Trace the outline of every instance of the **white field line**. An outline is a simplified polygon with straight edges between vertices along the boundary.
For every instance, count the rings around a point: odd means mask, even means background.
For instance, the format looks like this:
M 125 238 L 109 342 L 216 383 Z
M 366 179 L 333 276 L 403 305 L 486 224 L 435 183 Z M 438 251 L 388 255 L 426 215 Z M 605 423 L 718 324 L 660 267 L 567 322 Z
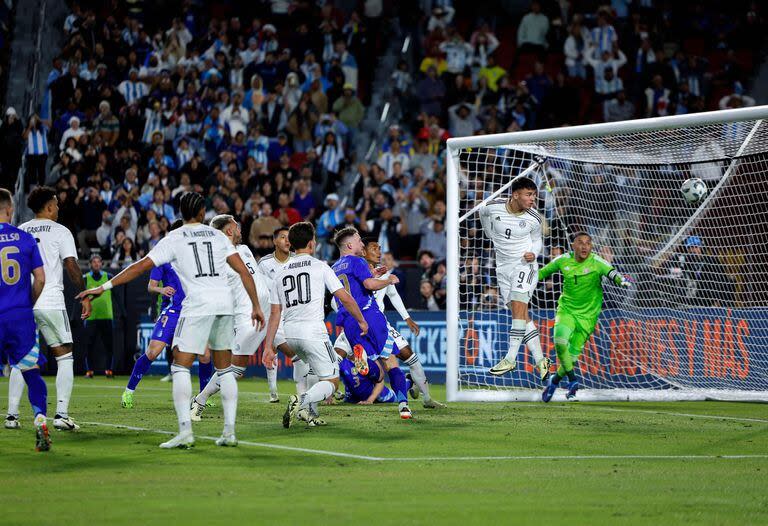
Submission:
M 768 454 L 760 455 L 743 454 L 705 455 L 551 455 L 487 456 L 427 457 L 384 457 L 360 455 L 335 451 L 305 448 L 275 444 L 240 440 L 238 444 L 246 446 L 310 454 L 376 462 L 395 461 L 399 462 L 452 461 L 529 460 L 729 460 L 752 459 L 768 459 Z M 159 434 L 173 436 L 176 432 L 118 424 L 95 422 L 80 422 L 83 424 Z M 196 435 L 197 440 L 216 441 L 216 437 Z
M 764 419 L 745 417 L 738 417 L 703 414 L 698 414 L 674 412 L 655 410 L 650 410 L 626 408 L 615 408 L 596 406 L 589 404 L 583 404 L 579 406 L 590 410 L 608 412 L 617 412 L 638 413 L 668 416 L 674 416 L 688 418 L 692 418 L 735 421 L 761 423 L 768 423 L 768 419 Z

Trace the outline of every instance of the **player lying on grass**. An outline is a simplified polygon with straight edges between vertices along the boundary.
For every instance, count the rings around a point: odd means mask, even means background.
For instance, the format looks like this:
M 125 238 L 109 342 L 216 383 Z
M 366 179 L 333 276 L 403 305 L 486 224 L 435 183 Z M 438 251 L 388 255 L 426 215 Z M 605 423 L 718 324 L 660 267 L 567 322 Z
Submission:
M 134 393 L 140 381 L 150 368 L 152 363 L 162 352 L 166 347 L 170 347 L 181 312 L 181 308 L 185 295 L 182 285 L 176 272 L 170 264 L 166 263 L 152 269 L 149 282 L 147 287 L 149 292 L 162 296 L 160 313 L 155 323 L 150 341 L 146 351 L 135 363 L 126 387 L 121 397 L 121 407 L 130 409 L 134 407 Z M 212 365 L 209 351 L 203 356 L 199 357 L 198 373 L 201 390 L 209 382 L 212 372 Z M 171 232 L 182 226 L 183 222 L 179 219 L 172 223 L 168 231 Z
M 45 364 L 46 360 L 39 352 L 36 342 L 36 328 L 33 306 L 42 293 L 45 283 L 44 263 L 34 236 L 12 225 L 13 209 L 12 195 L 8 190 L 0 188 L 0 313 L 0 347 L 7 356 L 11 367 L 20 371 L 28 389 L 28 398 L 32 408 L 36 430 L 36 451 L 46 451 L 50 449 L 50 442 L 46 419 L 47 409 L 47 388 L 40 372 L 40 366 Z
M 316 246 L 315 232 L 312 223 L 300 222 L 291 226 L 289 232 L 290 243 L 296 255 L 276 273 L 270 295 L 271 310 L 263 355 L 264 362 L 272 363 L 275 358 L 274 342 L 282 317 L 288 345 L 318 376 L 319 381 L 299 397 L 291 394 L 283 419 L 284 428 L 290 427 L 297 418 L 306 422 L 309 426 L 326 425 L 318 414 L 318 404 L 334 394 L 338 387 L 339 377 L 337 357 L 333 351 L 324 320 L 325 316 L 324 307 L 326 290 L 335 296 L 356 323 L 361 334 L 367 334 L 368 325 L 356 303 L 327 264 L 313 257 Z
M 207 343 L 213 353 L 214 366 L 219 369 L 224 417 L 224 429 L 216 444 L 220 446 L 233 446 L 237 444 L 234 432 L 237 407 L 237 383 L 228 362 L 233 342 L 234 311 L 231 291 L 227 279 L 226 267 L 231 266 L 241 279 L 252 304 L 251 319 L 263 326 L 264 318 L 253 279 L 242 259 L 233 245 L 221 232 L 202 223 L 206 212 L 204 199 L 199 193 L 187 192 L 180 199 L 180 210 L 185 224 L 167 235 L 143 258 L 125 269 L 103 285 L 80 293 L 77 298 L 101 295 L 104 291 L 129 282 L 155 267 L 170 262 L 177 272 L 186 295 L 182 308 L 184 315 L 179 320 L 172 344 L 174 356 L 172 368 L 173 380 L 173 400 L 179 424 L 179 433 L 169 441 L 159 444 L 161 448 L 187 448 L 194 445 L 189 405 L 192 394 L 190 369 L 196 357 L 203 354 Z M 218 355 L 216 351 L 227 351 Z
M 389 376 L 390 384 L 397 397 L 399 413 L 402 419 L 412 419 L 412 414 L 408 405 L 406 379 L 397 361 L 393 356 L 399 352 L 388 330 L 386 318 L 379 308 L 374 296 L 375 292 L 400 281 L 392 274 L 387 281 L 379 279 L 387 270 L 384 266 L 372 271 L 369 265 L 361 256 L 364 252 L 364 246 L 359 234 L 355 228 L 349 227 L 341 230 L 335 235 L 335 242 L 339 248 L 341 257 L 333 266 L 334 271 L 359 306 L 370 328 L 368 334 L 361 334 L 358 328 L 343 305 L 338 307 L 337 326 L 341 326 L 354 354 L 355 365 L 363 372 L 367 369 L 367 357 L 378 359 Z
M 498 198 L 480 209 L 480 219 L 485 235 L 493 242 L 496 258 L 496 274 L 502 300 L 512 313 L 508 353 L 489 370 L 490 374 L 500 376 L 517 368 L 516 359 L 521 343 L 525 343 L 531 352 L 542 382 L 548 378 L 551 361 L 542 352 L 537 328 L 529 318 L 528 305 L 536 288 L 538 264 L 536 260 L 542 249 L 542 216 L 532 208 L 536 200 L 537 186 L 531 179 L 520 178 L 511 185 L 511 195 L 508 200 Z
M 364 376 L 350 359 L 344 357 L 339 364 L 340 376 L 345 389 L 344 402 L 362 405 L 369 405 L 375 403 L 397 403 L 397 398 L 393 390 L 384 384 L 384 372 L 377 362 L 371 359 L 367 359 L 368 371 Z M 407 379 L 407 386 L 410 391 L 412 387 L 412 381 Z
M 432 399 L 430 394 L 426 375 L 417 354 L 413 352 L 407 340 L 387 321 L 387 329 L 390 337 L 394 342 L 397 352 L 392 354 L 408 365 L 414 382 L 418 389 L 413 392 L 415 399 L 421 391 L 424 398 L 424 407 L 433 409 L 446 407 L 442 404 Z M 391 272 L 388 270 L 377 279 L 387 282 L 387 286 L 374 292 L 374 296 L 381 312 L 385 312 L 384 297 L 388 297 L 397 311 L 413 333 L 418 336 L 420 329 L 418 325 L 411 317 L 394 284 L 388 282 Z M 365 238 L 362 256 L 368 263 L 372 272 L 381 264 L 381 246 L 375 238 Z M 343 331 L 337 338 L 334 344 L 335 351 L 342 357 L 352 356 L 352 349 Z M 396 365 L 396 361 L 390 361 Z
M 228 282 L 233 296 L 235 316 L 234 327 L 234 345 L 231 351 L 231 368 L 237 381 L 244 376 L 250 357 L 255 355 L 266 335 L 266 325 L 260 331 L 254 327 L 250 319 L 250 302 L 246 291 L 236 272 L 227 269 Z M 241 227 L 230 214 L 221 214 L 211 219 L 210 226 L 222 232 L 236 248 L 253 278 L 258 292 L 260 305 L 269 304 L 269 285 L 267 279 L 256 267 L 256 261 L 250 249 L 242 243 Z M 220 390 L 220 379 L 217 371 L 209 382 L 192 401 L 190 409 L 192 421 L 200 421 L 208 399 Z M 292 358 L 294 354 L 288 345 L 282 330 L 279 327 L 272 346 Z M 266 320 L 269 321 L 269 314 L 265 314 Z
M 607 278 L 619 286 L 629 287 L 630 283 L 605 260 L 592 253 L 593 244 L 591 236 L 584 232 L 578 232 L 573 238 L 572 251 L 558 257 L 542 268 L 537 275 L 541 281 L 558 271 L 562 274 L 562 292 L 559 298 L 554 327 L 554 342 L 558 360 L 558 368 L 556 374 L 552 375 L 542 395 L 543 402 L 549 402 L 562 379 L 568 377 L 568 386 L 567 399 L 573 399 L 579 386 L 574 370 L 574 365 L 581 353 L 586 342 L 594 331 L 603 304 L 603 277 Z

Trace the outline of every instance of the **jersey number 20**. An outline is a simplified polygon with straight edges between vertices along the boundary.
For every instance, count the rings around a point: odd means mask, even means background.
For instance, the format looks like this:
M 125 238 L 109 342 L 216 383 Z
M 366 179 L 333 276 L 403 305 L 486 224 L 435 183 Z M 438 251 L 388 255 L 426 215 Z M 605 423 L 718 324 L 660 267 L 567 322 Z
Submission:
M 304 272 L 297 275 L 286 275 L 283 279 L 283 283 L 286 305 L 286 307 L 293 307 L 299 304 L 308 304 L 311 300 L 311 294 L 310 277 L 308 273 Z M 294 292 L 296 293 L 294 298 L 292 298 Z

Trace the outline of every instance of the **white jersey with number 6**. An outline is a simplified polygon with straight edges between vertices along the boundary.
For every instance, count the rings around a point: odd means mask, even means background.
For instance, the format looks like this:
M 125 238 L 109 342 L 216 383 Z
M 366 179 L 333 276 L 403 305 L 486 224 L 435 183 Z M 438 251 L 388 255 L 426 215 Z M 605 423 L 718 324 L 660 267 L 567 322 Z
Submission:
M 270 303 L 282 305 L 284 328 L 287 337 L 309 340 L 324 341 L 328 339 L 328 334 L 324 321 L 324 302 L 326 289 L 332 294 L 344 287 L 328 264 L 306 254 L 295 256 L 279 270 L 273 283 L 270 295 Z
M 31 234 L 37 241 L 44 265 L 45 281 L 43 290 L 34 306 L 34 310 L 65 310 L 62 262 L 69 257 L 77 258 L 77 254 L 74 239 L 69 229 L 53 221 L 46 219 L 33 219 L 19 226 L 19 228 Z
M 150 251 L 148 256 L 156 266 L 171 262 L 179 277 L 186 296 L 182 304 L 183 316 L 188 317 L 219 315 L 232 315 L 234 311 L 232 292 L 227 281 L 228 269 L 227 257 L 238 253 L 235 247 L 223 233 L 206 225 L 197 223 L 183 226 L 171 232 Z

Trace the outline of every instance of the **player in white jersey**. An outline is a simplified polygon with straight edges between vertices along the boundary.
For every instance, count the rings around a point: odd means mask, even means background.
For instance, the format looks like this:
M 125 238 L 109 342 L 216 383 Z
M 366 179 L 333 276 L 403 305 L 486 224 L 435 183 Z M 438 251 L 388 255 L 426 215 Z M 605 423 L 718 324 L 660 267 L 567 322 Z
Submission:
M 244 377 L 250 356 L 255 355 L 266 334 L 266 325 L 260 331 L 254 327 L 250 317 L 251 311 L 251 303 L 238 275 L 233 269 L 227 268 L 228 282 L 234 298 L 234 345 L 232 349 L 231 367 L 236 379 Z M 211 219 L 210 226 L 224 233 L 236 248 L 253 278 L 257 289 L 260 305 L 268 305 L 270 285 L 266 277 L 257 270 L 257 263 L 250 249 L 242 243 L 241 227 L 231 215 L 223 214 Z M 191 402 L 191 417 L 193 421 L 199 421 L 205 408 L 208 398 L 220 390 L 218 370 L 205 387 Z M 291 357 L 292 353 L 281 330 L 278 330 L 273 346 Z M 270 316 L 266 310 L 265 315 L 267 324 Z
M 277 272 L 291 258 L 290 245 L 288 238 L 288 227 L 280 226 L 273 233 L 274 252 L 261 258 L 258 263 L 258 268 L 260 272 L 267 280 L 270 287 Z M 293 357 L 293 376 L 297 386 L 297 390 L 300 394 L 306 390 L 305 384 L 308 371 L 308 366 L 298 358 Z M 278 362 L 276 359 L 274 364 L 263 363 L 266 369 L 268 383 L 270 391 L 270 403 L 276 403 L 280 401 L 277 391 L 277 370 Z M 277 339 L 282 339 L 283 327 L 281 322 L 277 335 Z
M 308 426 L 325 425 L 324 421 L 318 418 L 318 404 L 334 394 L 339 384 L 338 363 L 324 322 L 325 314 L 324 307 L 326 290 L 333 294 L 357 321 L 363 334 L 367 333 L 368 325 L 355 301 L 346 291 L 337 276 L 327 264 L 313 257 L 316 246 L 315 231 L 311 223 L 302 222 L 292 225 L 289 231 L 289 241 L 296 254 L 276 275 L 270 293 L 271 311 L 264 352 L 264 360 L 274 359 L 273 341 L 283 315 L 284 328 L 289 346 L 302 360 L 307 362 L 320 380 L 300 397 L 291 394 L 283 419 L 283 427 L 290 427 L 296 418 L 307 422 Z
M 55 189 L 45 186 L 33 189 L 26 202 L 36 217 L 18 227 L 31 234 L 37 241 L 44 264 L 46 279 L 45 286 L 34 306 L 34 315 L 36 323 L 57 362 L 56 390 L 57 400 L 54 427 L 59 430 L 76 430 L 80 427 L 67 414 L 74 381 L 72 343 L 72 333 L 64 299 L 63 269 L 79 292 L 84 289 L 84 281 L 78 263 L 74 238 L 68 228 L 57 223 L 59 208 Z M 25 383 L 20 370 L 12 368 L 9 384 L 9 407 L 4 427 L 11 429 L 19 427 L 18 410 Z M 86 298 L 82 303 L 81 319 L 88 318 L 91 310 L 90 300 Z
M 424 407 L 433 409 L 446 407 L 431 397 L 425 372 L 418 355 L 414 353 L 406 339 L 387 321 L 387 329 L 399 352 L 396 356 L 409 366 L 411 378 L 414 386 L 410 389 L 411 398 L 417 398 L 420 390 L 424 397 Z M 394 284 L 391 284 L 384 288 L 373 292 L 381 313 L 385 312 L 384 297 L 388 297 L 397 311 L 413 333 L 418 336 L 420 328 L 410 315 Z M 375 238 L 366 238 L 364 241 L 365 247 L 363 256 L 372 268 L 378 267 L 381 262 L 381 247 Z M 345 357 L 352 354 L 352 349 L 343 331 L 337 338 L 333 346 L 340 356 Z M 388 281 L 392 271 L 388 271 L 377 279 Z
M 206 342 L 213 352 L 214 365 L 219 371 L 224 416 L 224 429 L 221 437 L 215 443 L 220 446 L 233 446 L 237 444 L 234 429 L 237 406 L 237 383 L 229 365 L 229 352 L 232 348 L 234 313 L 231 289 L 228 285 L 226 267 L 231 266 L 239 276 L 252 304 L 251 319 L 256 320 L 259 328 L 265 323 L 253 279 L 242 259 L 233 245 L 221 232 L 201 223 L 205 215 L 205 200 L 199 193 L 187 192 L 180 199 L 180 211 L 185 224 L 167 235 L 144 258 L 128 267 L 102 286 L 82 292 L 77 297 L 96 296 L 113 287 L 129 282 L 158 265 L 172 263 L 186 294 L 172 344 L 174 358 L 171 370 L 173 377 L 173 399 L 179 425 L 179 433 L 170 440 L 161 444 L 161 448 L 187 448 L 194 445 L 189 406 L 192 393 L 190 369 L 196 357 L 205 353 Z
M 499 376 L 516 369 L 516 357 L 521 343 L 526 343 L 531 351 L 542 381 L 548 377 L 551 361 L 543 356 L 536 327 L 528 316 L 528 306 L 538 281 L 538 267 L 537 260 L 542 248 L 542 216 L 532 208 L 536 200 L 537 186 L 532 180 L 522 177 L 511 184 L 511 195 L 508 200 L 495 199 L 480 209 L 480 218 L 483 230 L 494 246 L 496 255 L 496 274 L 502 300 L 512 313 L 513 318 L 510 331 L 509 349 L 505 357 L 490 369 L 490 374 Z

